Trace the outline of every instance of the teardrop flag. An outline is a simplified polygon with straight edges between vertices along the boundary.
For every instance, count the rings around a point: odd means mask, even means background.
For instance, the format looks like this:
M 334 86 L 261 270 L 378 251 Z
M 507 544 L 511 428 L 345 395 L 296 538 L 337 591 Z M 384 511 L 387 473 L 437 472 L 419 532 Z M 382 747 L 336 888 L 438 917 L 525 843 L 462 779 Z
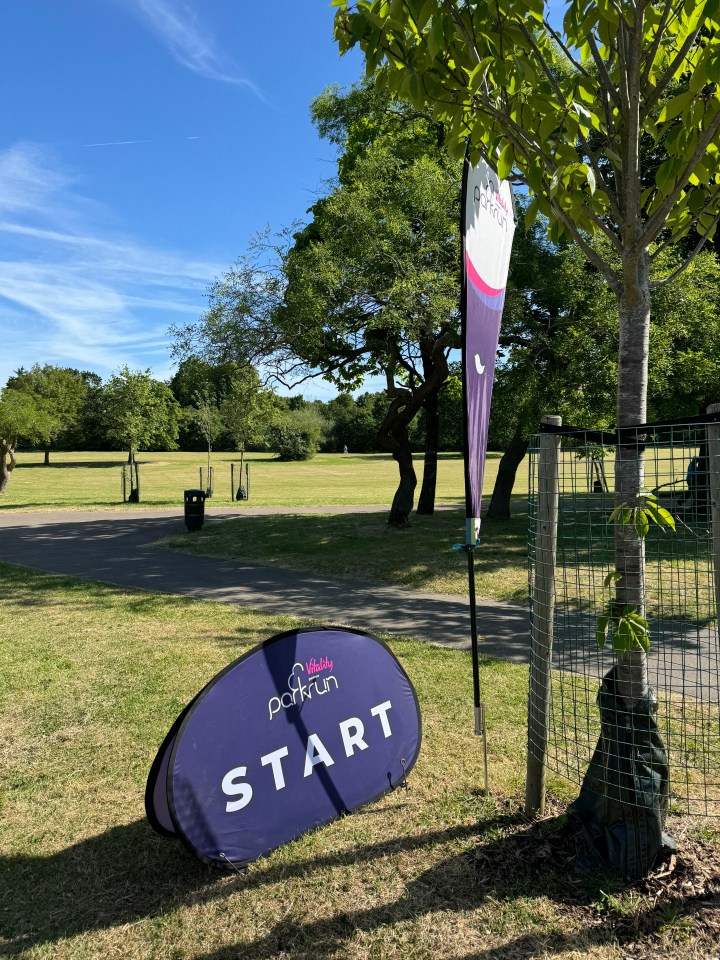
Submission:
M 462 206 L 462 286 L 461 309 L 464 429 L 464 459 L 466 510 L 466 545 L 468 564 L 475 733 L 483 737 L 486 791 L 488 787 L 487 756 L 487 736 L 484 705 L 481 701 L 475 591 L 474 550 L 479 538 L 482 491 L 487 449 L 488 431 L 497 349 L 515 225 L 512 191 L 509 181 L 500 181 L 497 175 L 482 158 L 473 167 L 466 156 L 463 177 Z
M 475 167 L 465 161 L 463 187 L 463 275 L 462 308 L 463 374 L 465 425 L 465 473 L 468 544 L 475 544 L 478 536 L 489 421 L 497 349 L 515 225 L 512 191 L 509 181 L 499 181 L 496 174 L 482 158 Z

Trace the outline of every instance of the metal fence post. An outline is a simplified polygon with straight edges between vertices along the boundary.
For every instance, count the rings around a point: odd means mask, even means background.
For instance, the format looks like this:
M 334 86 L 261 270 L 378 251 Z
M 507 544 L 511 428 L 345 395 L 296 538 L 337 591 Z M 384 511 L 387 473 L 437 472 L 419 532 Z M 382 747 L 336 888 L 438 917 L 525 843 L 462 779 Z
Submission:
M 525 812 L 529 816 L 544 813 L 545 799 L 545 772 L 550 708 L 551 668 L 555 595 L 555 576 L 559 503 L 559 476 L 558 472 L 560 436 L 552 433 L 540 433 L 537 488 L 538 494 L 534 586 L 531 609 L 531 656 L 528 707 L 528 747 Z M 541 422 L 554 426 L 562 426 L 561 416 L 544 416 Z
M 720 618 L 720 424 L 708 424 L 707 430 L 708 438 L 708 463 L 711 507 L 714 579 L 714 588 L 716 612 L 716 617 Z M 720 404 L 716 403 L 708 406 L 706 413 L 711 414 L 720 413 Z

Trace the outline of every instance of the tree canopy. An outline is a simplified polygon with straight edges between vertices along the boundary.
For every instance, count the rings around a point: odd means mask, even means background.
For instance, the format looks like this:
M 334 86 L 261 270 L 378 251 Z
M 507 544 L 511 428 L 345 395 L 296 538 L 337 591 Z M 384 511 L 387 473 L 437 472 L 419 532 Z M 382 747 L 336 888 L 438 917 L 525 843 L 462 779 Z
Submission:
M 179 407 L 167 385 L 152 378 L 150 370 L 132 372 L 126 365 L 110 378 L 103 388 L 101 398 L 103 420 L 108 438 L 127 451 L 132 462 L 138 449 L 157 445 L 165 449 L 176 449 L 179 428 Z
M 55 420 L 31 393 L 6 386 L 0 393 L 0 495 L 6 490 L 10 474 L 16 465 L 15 451 L 20 440 L 33 444 L 48 441 L 56 424 Z
M 8 379 L 7 386 L 26 394 L 34 399 L 35 403 L 44 410 L 47 422 L 51 424 L 46 439 L 47 444 L 54 444 L 61 435 L 76 424 L 82 413 L 88 390 L 87 384 L 83 374 L 79 371 L 71 368 L 65 368 L 50 364 L 36 364 L 28 370 L 21 368 Z M 49 450 L 46 450 L 45 462 L 49 464 Z
M 652 290 L 668 284 L 687 268 L 716 230 L 720 212 L 720 0 L 678 3 L 673 0 L 566 0 L 561 22 L 544 0 L 362 0 L 332 0 L 337 7 L 336 34 L 342 51 L 359 44 L 375 82 L 446 125 L 448 148 L 459 157 L 467 148 L 471 161 L 484 155 L 502 179 L 510 176 L 527 187 L 531 197 L 525 220 L 530 223 L 538 213 L 546 215 L 553 240 L 569 236 L 615 294 L 618 320 L 616 423 L 621 427 L 646 423 Z M 615 526 L 615 604 L 645 623 L 643 531 L 620 521 Z M 621 702 L 631 708 L 647 695 L 647 661 L 643 644 L 632 631 L 633 640 L 618 650 L 617 692 Z M 618 507 L 632 515 L 644 488 L 644 451 L 620 444 L 615 461 L 615 494 Z M 669 247 L 686 248 L 691 237 L 690 249 L 670 274 L 658 269 Z M 648 869 L 657 850 L 643 854 Z
M 438 126 L 421 114 L 367 85 L 344 92 L 329 89 L 312 106 L 320 130 L 342 149 L 337 181 L 310 210 L 311 222 L 287 232 L 277 241 L 261 240 L 211 292 L 210 309 L 200 324 L 175 333 L 180 353 L 199 348 L 204 357 L 216 360 L 244 359 L 258 364 L 284 384 L 318 372 L 342 390 L 359 386 L 367 373 L 385 376 L 389 407 L 378 434 L 379 445 L 393 455 L 399 466 L 400 482 L 390 514 L 390 523 L 405 525 L 413 505 L 416 482 L 408 428 L 420 410 L 425 410 L 427 443 L 425 479 L 418 509 L 433 512 L 437 442 L 437 395 L 447 376 L 447 357 L 451 348 L 459 345 L 458 293 L 460 165 L 443 150 Z

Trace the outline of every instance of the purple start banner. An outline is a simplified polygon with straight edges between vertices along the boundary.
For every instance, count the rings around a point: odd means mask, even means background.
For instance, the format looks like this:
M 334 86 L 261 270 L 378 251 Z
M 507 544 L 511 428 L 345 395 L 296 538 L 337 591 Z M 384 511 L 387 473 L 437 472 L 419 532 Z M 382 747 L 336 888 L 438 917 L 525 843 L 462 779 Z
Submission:
M 268 640 L 228 666 L 201 691 L 177 719 L 158 752 L 149 774 L 145 800 L 147 815 L 154 828 L 165 836 L 177 836 L 202 860 L 217 866 L 242 866 L 311 829 L 374 800 L 403 783 L 416 760 L 421 746 L 421 720 L 415 689 L 396 658 L 383 642 L 366 633 L 338 628 L 314 628 L 281 634 Z
M 515 225 L 512 192 L 508 181 L 500 182 L 496 173 L 481 159 L 473 168 L 466 160 L 464 176 L 463 229 L 463 376 L 466 442 L 465 461 L 466 485 L 466 515 L 468 519 L 468 543 L 475 543 L 479 526 L 489 420 L 497 347 Z

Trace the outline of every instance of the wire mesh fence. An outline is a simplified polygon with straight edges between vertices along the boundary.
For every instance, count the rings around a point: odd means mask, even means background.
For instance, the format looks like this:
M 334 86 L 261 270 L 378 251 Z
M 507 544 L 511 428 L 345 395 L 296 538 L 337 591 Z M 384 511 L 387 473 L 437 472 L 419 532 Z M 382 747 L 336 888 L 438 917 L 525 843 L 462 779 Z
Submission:
M 530 441 L 529 568 L 533 647 L 528 748 L 546 756 L 548 768 L 580 785 L 596 750 L 602 728 L 598 697 L 602 682 L 620 662 L 641 661 L 656 700 L 647 715 L 621 710 L 613 737 L 630 736 L 630 777 L 641 738 L 633 725 L 650 724 L 662 739 L 670 773 L 670 811 L 706 816 L 720 816 L 720 646 L 717 616 L 720 562 L 720 418 L 715 414 L 678 423 L 654 424 L 610 434 L 551 426 Z M 599 647 L 598 619 L 619 610 L 618 597 L 647 621 L 650 647 L 645 657 L 638 646 L 632 655 L 613 649 L 612 635 Z M 610 519 L 619 498 L 613 492 L 615 474 L 624 462 L 639 471 L 640 495 L 628 507 L 638 505 L 670 514 L 675 524 L 649 522 L 647 531 L 638 530 L 635 520 Z M 635 578 L 636 596 L 622 597 L 623 580 L 607 576 L 622 569 L 626 584 Z M 620 780 L 596 785 L 607 792 L 623 791 Z

